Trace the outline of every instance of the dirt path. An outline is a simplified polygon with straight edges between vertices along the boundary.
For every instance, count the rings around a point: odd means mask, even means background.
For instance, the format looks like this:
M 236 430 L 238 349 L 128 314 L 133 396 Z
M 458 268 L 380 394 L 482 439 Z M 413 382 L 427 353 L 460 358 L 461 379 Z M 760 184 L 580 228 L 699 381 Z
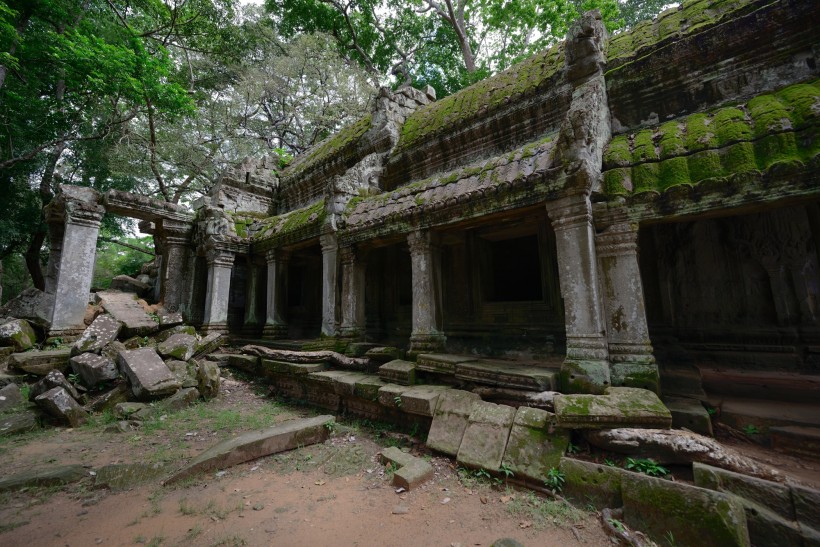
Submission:
M 394 435 L 370 423 L 350 422 L 337 427 L 328 442 L 257 460 L 177 486 L 164 488 L 155 480 L 121 493 L 93 487 L 93 478 L 62 488 L 39 488 L 0 496 L 0 545 L 135 545 L 348 545 L 411 546 L 489 545 L 498 538 L 511 537 L 528 546 L 609 545 L 595 515 L 522 491 L 510 489 L 456 468 L 449 458 L 433 457 L 406 435 Z M 31 467 L 76 463 L 96 468 L 113 463 L 150 462 L 174 467 L 231 434 L 310 414 L 312 410 L 288 406 L 271 400 L 246 383 L 228 378 L 218 399 L 180 412 L 162 415 L 132 433 L 106 433 L 102 423 L 75 430 L 53 430 L 0 443 L 4 477 Z M 389 483 L 390 476 L 376 458 L 382 446 L 399 444 L 429 458 L 437 471 L 434 479 L 415 491 L 397 493 Z

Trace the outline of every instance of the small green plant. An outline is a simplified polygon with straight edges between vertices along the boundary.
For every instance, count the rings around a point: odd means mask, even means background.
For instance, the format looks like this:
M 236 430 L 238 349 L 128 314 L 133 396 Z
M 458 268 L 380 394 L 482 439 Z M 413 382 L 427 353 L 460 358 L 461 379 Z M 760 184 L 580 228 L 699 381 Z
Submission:
M 503 463 L 502 464 L 499 469 L 499 472 L 504 475 L 505 479 L 506 480 L 514 477 L 514 472 L 507 464 Z
M 608 519 L 609 524 L 613 526 L 618 532 L 624 533 L 625 531 L 625 527 L 623 523 L 617 519 L 613 518 L 609 518 L 611 519 Z
M 669 470 L 655 462 L 654 460 L 646 458 L 629 458 L 627 458 L 625 468 L 632 471 L 643 473 L 649 476 L 657 477 L 661 477 L 669 475 Z
M 63 339 L 59 337 L 55 337 L 50 340 L 50 346 L 54 348 L 56 348 L 63 344 Z
M 665 535 L 664 533 L 664 538 L 669 545 L 670 547 L 674 547 L 677 545 L 676 544 L 673 532 L 670 530 L 671 531 L 667 531 Z
M 753 424 L 747 424 L 743 429 L 744 433 L 749 436 L 756 435 L 760 433 L 760 430 Z
M 605 459 L 604 464 L 610 467 L 616 467 L 616 463 L 613 460 L 609 459 Z
M 400 395 L 396 395 L 393 399 L 396 406 L 396 407 L 401 408 L 403 403 L 402 399 Z
M 323 424 L 326 430 L 327 430 L 331 433 L 333 433 L 337 430 L 338 426 L 338 424 L 334 421 L 336 420 L 329 420 Z
M 474 475 L 476 479 L 481 480 L 485 480 L 489 481 L 491 479 L 491 475 L 490 474 L 487 470 L 483 469 L 478 469 L 474 471 Z
M 707 412 L 710 416 L 714 416 L 717 415 L 717 409 L 712 407 L 708 407 L 710 408 L 707 408 Z
M 546 487 L 554 492 L 560 492 L 563 488 L 565 481 L 565 475 L 558 468 L 552 467 L 548 472 L 544 483 Z
M 580 450 L 579 446 L 576 445 L 571 442 L 567 444 L 566 453 L 569 454 L 575 454 L 579 452 Z
M 76 384 L 80 382 L 80 376 L 76 373 L 68 373 L 67 378 L 72 384 Z

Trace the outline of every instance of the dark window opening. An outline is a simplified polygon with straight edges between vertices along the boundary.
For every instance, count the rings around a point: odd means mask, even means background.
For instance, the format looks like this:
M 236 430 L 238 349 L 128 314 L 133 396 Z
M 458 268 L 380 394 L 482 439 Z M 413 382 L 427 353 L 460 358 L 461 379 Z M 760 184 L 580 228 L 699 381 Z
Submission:
M 487 281 L 485 285 L 485 299 L 490 302 L 533 301 L 543 300 L 543 294 L 540 253 L 537 234 L 513 239 L 488 242 L 486 247 L 488 255 L 488 264 Z
M 303 279 L 306 274 L 304 265 L 291 265 L 290 270 L 288 273 L 287 294 L 287 304 L 291 307 L 303 306 Z

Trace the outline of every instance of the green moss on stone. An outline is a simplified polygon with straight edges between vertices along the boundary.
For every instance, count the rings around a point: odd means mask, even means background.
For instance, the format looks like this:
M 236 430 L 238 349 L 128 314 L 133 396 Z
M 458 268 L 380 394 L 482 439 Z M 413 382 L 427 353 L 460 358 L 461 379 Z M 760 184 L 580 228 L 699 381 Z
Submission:
M 755 154 L 759 170 L 766 170 L 773 164 L 786 161 L 793 161 L 799 159 L 796 140 L 794 133 L 779 133 L 762 138 L 754 143 Z
M 606 167 L 627 166 L 632 163 L 632 158 L 629 141 L 627 135 L 620 135 L 613 138 L 610 142 L 605 152 L 604 159 L 604 163 Z
M 711 121 L 706 113 L 699 113 L 687 117 L 685 121 L 686 125 L 686 130 L 685 145 L 687 150 L 691 152 L 717 147 L 717 140 L 710 125 Z
M 723 175 L 720 154 L 715 150 L 706 150 L 689 156 L 687 160 L 690 182 L 696 183 L 702 180 Z
M 765 95 L 756 97 L 749 101 L 748 108 L 754 124 L 754 137 L 759 138 L 774 132 L 789 130 L 792 126 L 792 122 L 787 108 L 775 95 Z
M 791 108 L 791 116 L 794 126 L 801 126 L 820 117 L 820 80 L 816 80 L 810 83 L 790 86 L 776 93 L 776 95 L 787 103 Z
M 663 159 L 683 154 L 687 151 L 684 143 L 683 132 L 685 126 L 676 121 L 673 121 L 662 124 L 659 129 L 659 137 L 658 141 L 659 153 L 660 158 Z
M 659 177 L 657 189 L 665 189 L 673 186 L 690 183 L 690 178 L 687 160 L 685 157 L 671 158 L 660 163 Z
M 655 146 L 653 138 L 653 130 L 647 129 L 639 132 L 634 136 L 632 158 L 633 163 L 641 163 L 645 161 L 650 161 L 658 159 L 658 155 Z
M 472 85 L 454 94 L 419 109 L 409 116 L 402 127 L 397 151 L 402 151 L 417 145 L 434 135 L 447 131 L 478 115 L 487 116 L 488 112 L 536 91 L 563 68 L 563 43 L 531 57 L 492 77 Z
M 279 233 L 286 233 L 294 231 L 308 224 L 319 224 L 323 223 L 326 216 L 324 205 L 324 200 L 320 200 L 309 207 L 293 211 L 287 214 L 283 225 Z
M 713 130 L 717 139 L 717 146 L 722 147 L 740 141 L 749 140 L 753 138 L 752 130 L 744 112 L 738 108 L 730 107 L 718 110 L 714 115 L 712 122 Z
M 320 164 L 331 157 L 339 154 L 346 148 L 359 140 L 372 125 L 372 114 L 367 114 L 362 118 L 339 131 L 310 149 L 305 153 L 295 158 L 291 165 L 286 168 L 284 175 L 289 178 L 306 171 L 313 166 Z
M 748 172 L 757 170 L 757 166 L 755 156 L 754 146 L 750 141 L 733 145 L 725 149 L 721 155 L 723 172 L 728 173 L 735 173 Z
M 647 163 L 634 166 L 632 169 L 632 173 L 633 193 L 639 193 L 649 191 L 655 189 L 658 183 L 660 176 L 660 166 L 656 163 Z
M 627 195 L 631 192 L 630 169 L 625 167 L 608 170 L 604 174 L 604 192 L 609 195 Z

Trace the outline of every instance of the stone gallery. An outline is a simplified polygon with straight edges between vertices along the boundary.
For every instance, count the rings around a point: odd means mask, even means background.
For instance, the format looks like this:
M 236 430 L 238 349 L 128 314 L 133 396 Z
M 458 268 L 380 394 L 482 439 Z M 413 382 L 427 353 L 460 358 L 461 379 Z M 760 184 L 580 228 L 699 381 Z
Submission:
M 599 432 L 603 428 L 683 426 L 708 435 L 712 431 L 702 402 L 714 393 L 817 405 L 820 364 L 820 227 L 818 31 L 820 4 L 812 1 L 695 0 L 669 10 L 630 31 L 607 37 L 598 14 L 589 13 L 573 26 L 565 41 L 488 79 L 438 101 L 432 89 L 381 89 L 371 112 L 280 169 L 269 158 L 249 159 L 223 176 L 192 210 L 128 193 L 67 186 L 49 208 L 51 243 L 47 289 L 35 302 L 53 337 L 83 332 L 98 227 L 106 211 L 139 219 L 142 230 L 154 235 L 162 257 L 153 296 L 165 317 L 182 319 L 205 332 L 228 334 L 237 345 L 254 344 L 229 362 L 268 379 L 279 391 L 334 411 L 397 421 L 417 420 L 430 429 L 428 445 L 470 466 L 497 470 L 503 464 L 536 481 L 559 459 L 535 466 L 541 452 L 564 453 L 571 430 L 596 430 L 587 438 L 610 449 L 629 440 Z M 794 511 L 770 521 L 734 519 L 753 502 L 699 498 L 676 485 L 664 491 L 669 504 L 686 495 L 713 521 L 715 544 L 745 544 L 774 528 L 786 539 L 817 545 L 820 528 Z M 627 521 L 663 535 L 662 514 L 649 523 L 645 483 L 625 475 L 601 505 L 625 507 Z M 817 455 L 818 430 L 783 423 L 769 433 Z M 702 466 L 695 470 L 696 485 L 731 492 L 730 481 Z M 525 442 L 529 430 L 545 432 L 535 450 Z M 548 411 L 525 407 L 550 392 Z M 575 464 L 562 463 L 571 484 Z

